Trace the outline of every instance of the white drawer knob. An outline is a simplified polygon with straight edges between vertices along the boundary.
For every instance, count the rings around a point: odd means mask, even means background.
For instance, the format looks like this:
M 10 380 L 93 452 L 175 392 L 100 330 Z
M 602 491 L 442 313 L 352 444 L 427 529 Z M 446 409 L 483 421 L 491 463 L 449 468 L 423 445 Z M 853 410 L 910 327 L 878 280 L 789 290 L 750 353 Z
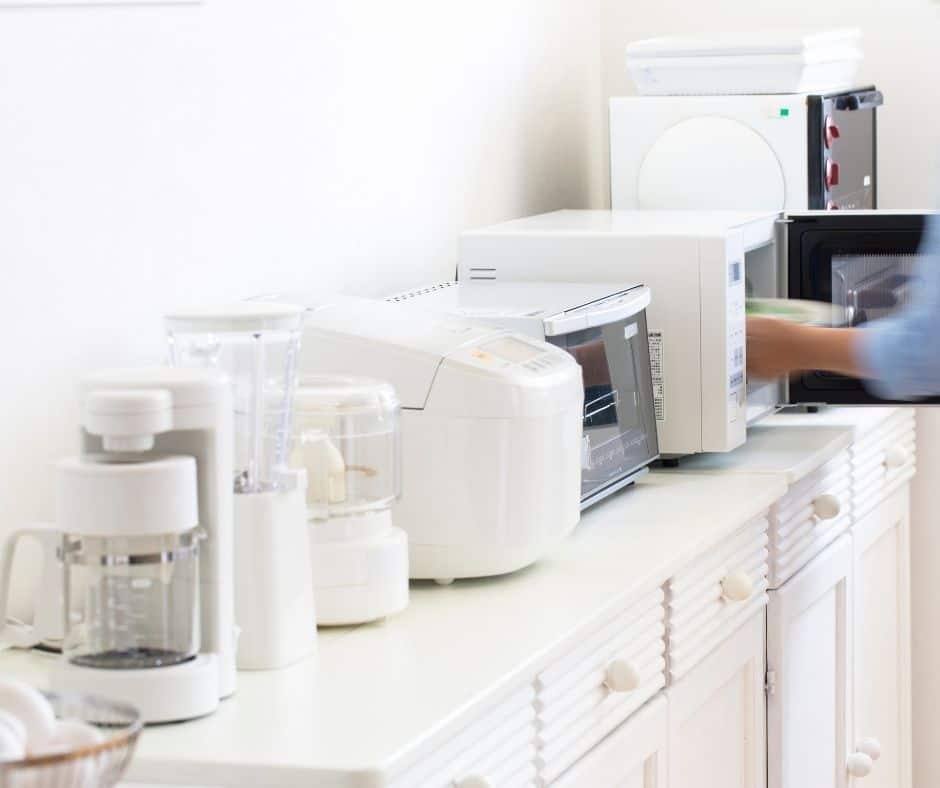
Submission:
M 869 775 L 873 767 L 872 759 L 866 754 L 862 752 L 857 752 L 850 755 L 847 761 L 847 770 L 851 776 L 861 778 Z
M 615 659 L 607 666 L 604 683 L 611 691 L 621 693 L 631 692 L 639 687 L 641 680 L 639 672 L 635 666 L 625 659 Z
M 477 775 L 471 775 L 456 782 L 455 784 L 456 788 L 492 788 L 492 783 L 485 777 Z
M 870 757 L 872 761 L 877 761 L 880 757 L 882 753 L 881 743 L 875 737 L 870 737 L 862 740 L 857 746 L 857 751 L 865 754 Z
M 816 517 L 822 521 L 831 520 L 837 518 L 841 512 L 841 503 L 837 496 L 830 494 L 823 494 L 813 500 L 813 510 Z
M 884 465 L 889 469 L 896 469 L 905 465 L 908 460 L 908 452 L 904 447 L 895 445 L 887 450 L 885 456 Z
M 725 600 L 737 602 L 744 601 L 750 598 L 753 593 L 754 588 L 753 583 L 748 574 L 742 571 L 736 571 L 729 574 L 721 580 L 722 595 Z

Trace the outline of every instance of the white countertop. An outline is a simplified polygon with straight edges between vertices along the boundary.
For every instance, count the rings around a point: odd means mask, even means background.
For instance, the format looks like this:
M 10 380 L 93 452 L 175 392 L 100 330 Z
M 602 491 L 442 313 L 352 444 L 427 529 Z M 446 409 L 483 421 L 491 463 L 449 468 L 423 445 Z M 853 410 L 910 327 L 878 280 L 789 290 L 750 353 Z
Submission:
M 761 421 L 759 427 L 778 427 L 829 428 L 846 428 L 852 431 L 852 440 L 856 440 L 885 422 L 900 409 L 894 406 L 853 406 L 851 407 L 822 407 L 815 413 L 806 413 L 801 409 L 786 409 Z
M 797 418 L 795 424 L 780 423 L 775 426 L 758 425 L 749 429 L 746 444 L 731 452 L 703 454 L 682 458 L 678 470 L 684 472 L 719 472 L 780 474 L 790 486 L 831 460 L 852 444 L 854 423 L 847 423 L 842 426 L 807 426 Z M 850 419 L 840 408 L 840 418 Z
M 165 784 L 301 786 L 377 785 L 417 753 L 448 739 L 484 699 L 534 678 L 535 673 L 599 617 L 662 584 L 680 568 L 775 502 L 787 489 L 785 475 L 700 474 L 652 473 L 632 487 L 589 509 L 575 533 L 550 556 L 530 568 L 505 577 L 456 583 L 448 588 L 424 583 L 413 584 L 410 608 L 385 624 L 321 632 L 318 657 L 279 672 L 240 673 L 238 692 L 207 719 L 146 729 L 128 779 Z M 50 658 L 24 653 L 0 653 L 0 673 L 19 675 L 43 687 Z

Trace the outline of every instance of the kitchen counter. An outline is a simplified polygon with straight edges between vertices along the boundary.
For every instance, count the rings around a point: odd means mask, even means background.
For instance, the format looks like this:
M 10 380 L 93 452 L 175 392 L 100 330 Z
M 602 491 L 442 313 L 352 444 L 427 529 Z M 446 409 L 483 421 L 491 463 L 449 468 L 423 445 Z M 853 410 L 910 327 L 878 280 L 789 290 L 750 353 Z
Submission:
M 589 509 L 574 533 L 548 557 L 528 569 L 500 578 L 458 582 L 447 588 L 424 582 L 413 584 L 410 608 L 383 624 L 321 631 L 318 656 L 279 672 L 240 672 L 238 692 L 208 718 L 187 723 L 150 728 L 143 735 L 128 779 L 165 784 L 297 786 L 380 785 L 420 756 L 448 740 L 484 702 L 528 680 L 603 616 L 663 584 L 670 576 L 768 508 L 788 490 L 786 474 L 694 473 L 651 473 L 634 486 Z M 50 658 L 28 653 L 0 653 L 0 673 L 18 675 L 42 687 Z

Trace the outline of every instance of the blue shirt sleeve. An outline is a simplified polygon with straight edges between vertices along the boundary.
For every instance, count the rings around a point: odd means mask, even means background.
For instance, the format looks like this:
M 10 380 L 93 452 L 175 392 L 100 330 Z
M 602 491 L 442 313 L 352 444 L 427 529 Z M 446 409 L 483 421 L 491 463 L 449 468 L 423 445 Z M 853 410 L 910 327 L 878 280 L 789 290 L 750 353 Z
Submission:
M 892 316 L 871 322 L 864 328 L 860 350 L 862 364 L 870 371 L 872 378 L 867 387 L 881 398 L 913 401 L 933 395 L 940 395 L 940 216 L 930 216 L 919 253 L 916 274 L 918 281 L 911 303 Z

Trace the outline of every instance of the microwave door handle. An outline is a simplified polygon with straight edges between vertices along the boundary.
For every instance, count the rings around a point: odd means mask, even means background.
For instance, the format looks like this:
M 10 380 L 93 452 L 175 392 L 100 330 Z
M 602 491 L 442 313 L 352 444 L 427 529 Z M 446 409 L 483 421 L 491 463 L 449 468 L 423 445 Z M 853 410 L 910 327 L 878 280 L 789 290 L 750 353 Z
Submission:
M 588 327 L 594 327 L 602 326 L 635 316 L 648 307 L 651 301 L 651 291 L 644 287 L 638 294 L 617 301 L 606 307 L 592 310 L 587 315 Z
M 882 93 L 877 90 L 870 90 L 841 96 L 837 96 L 834 100 L 834 108 L 839 111 L 848 111 L 871 110 L 884 104 L 884 98 Z

